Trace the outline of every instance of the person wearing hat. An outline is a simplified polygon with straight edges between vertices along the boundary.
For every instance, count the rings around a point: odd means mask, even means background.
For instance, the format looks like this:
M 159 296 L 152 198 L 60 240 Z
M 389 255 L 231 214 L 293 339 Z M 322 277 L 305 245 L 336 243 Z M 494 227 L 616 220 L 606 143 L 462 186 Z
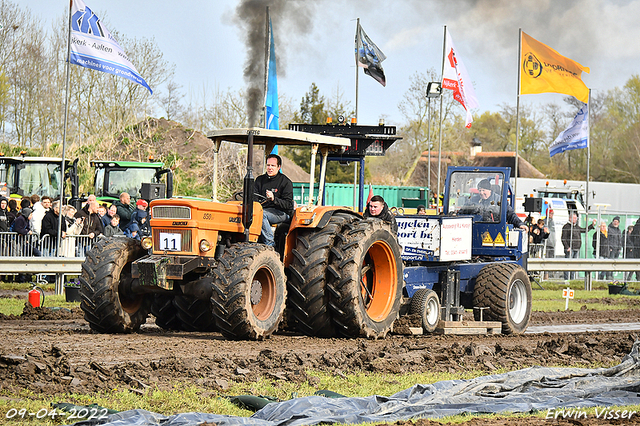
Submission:
M 493 191 L 493 190 L 490 180 L 487 178 L 482 180 L 477 184 L 478 194 L 473 196 L 470 200 L 470 203 L 479 206 L 483 217 L 483 221 L 499 222 L 500 218 L 499 217 L 501 198 L 500 194 Z M 507 205 L 507 223 L 512 225 L 516 228 L 519 228 L 528 231 L 528 227 L 522 222 L 510 205 Z
M 26 207 L 21 209 L 14 222 L 13 228 L 15 232 L 21 235 L 29 235 L 33 233 L 30 228 L 30 220 L 33 214 L 32 208 Z
M 17 216 L 14 222 L 14 231 L 18 234 L 16 242 L 17 254 L 20 256 L 42 256 L 39 250 L 31 240 L 31 236 L 35 234 L 30 228 L 30 220 L 33 215 L 33 210 L 28 207 L 24 207 Z M 26 282 L 20 280 L 25 277 L 19 277 L 19 282 Z
M 8 200 L 4 197 L 0 197 L 0 232 L 8 232 L 10 226 L 8 214 Z
M 138 238 L 150 235 L 150 227 L 148 221 L 148 213 L 146 209 L 148 205 L 147 201 L 143 199 L 138 199 L 136 203 L 136 208 L 135 212 L 131 215 L 131 219 L 125 228 L 125 230 L 130 227 L 134 222 L 137 226 Z
M 620 254 L 622 247 L 622 232 L 619 227 L 620 221 L 620 216 L 615 216 L 612 221 L 608 226 L 608 234 L 609 254 L 609 258 L 614 259 L 618 258 Z M 613 280 L 613 271 L 606 271 L 606 279 Z
M 147 206 L 148 208 L 148 203 L 146 200 L 142 199 L 138 199 L 136 203 L 136 205 L 137 209 L 142 210 L 146 210 Z

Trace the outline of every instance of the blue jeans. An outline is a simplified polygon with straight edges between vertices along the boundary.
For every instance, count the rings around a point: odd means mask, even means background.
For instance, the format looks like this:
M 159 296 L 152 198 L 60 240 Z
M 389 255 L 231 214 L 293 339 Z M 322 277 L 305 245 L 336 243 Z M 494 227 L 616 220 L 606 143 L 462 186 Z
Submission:
M 570 249 L 570 251 L 569 252 L 565 251 L 565 258 L 578 258 L 579 250 L 575 249 Z M 567 280 L 571 280 L 575 278 L 575 273 L 574 271 L 568 272 L 570 271 L 565 271 L 564 274 L 564 279 Z
M 259 238 L 259 242 L 263 243 L 269 246 L 274 246 L 275 244 L 273 231 L 270 225 L 278 224 L 284 222 L 290 218 L 290 216 L 284 212 L 275 208 L 264 208 L 263 213 L 262 230 Z

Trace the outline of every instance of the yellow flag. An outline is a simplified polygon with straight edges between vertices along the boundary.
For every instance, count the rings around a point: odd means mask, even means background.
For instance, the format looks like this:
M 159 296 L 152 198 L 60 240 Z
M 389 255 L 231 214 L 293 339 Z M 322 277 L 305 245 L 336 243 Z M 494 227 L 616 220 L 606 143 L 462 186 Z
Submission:
M 561 55 L 551 48 L 522 32 L 522 45 L 520 94 L 559 93 L 573 96 L 584 103 L 588 103 L 588 89 L 581 79 L 583 71 L 590 72 L 589 68 Z

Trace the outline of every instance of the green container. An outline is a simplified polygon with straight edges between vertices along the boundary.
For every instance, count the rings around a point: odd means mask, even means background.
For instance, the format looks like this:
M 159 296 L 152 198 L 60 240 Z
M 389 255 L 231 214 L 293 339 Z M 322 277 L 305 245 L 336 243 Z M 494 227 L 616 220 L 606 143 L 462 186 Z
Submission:
M 415 208 L 420 204 L 426 205 L 426 187 L 420 187 L 388 186 L 384 185 L 372 185 L 373 194 L 382 196 L 385 200 L 389 207 L 398 207 Z M 353 200 L 354 184 L 326 183 L 325 185 L 324 204 L 330 206 L 353 206 Z M 309 199 L 309 183 L 295 182 L 293 185 L 294 201 L 299 205 L 308 203 Z M 362 202 L 365 206 L 369 191 L 369 186 L 365 185 L 362 197 Z M 314 196 L 318 197 L 318 182 L 314 187 Z
M 416 208 L 420 205 L 424 206 L 426 208 L 427 204 L 426 199 L 414 198 L 402 198 L 402 207 L 407 208 Z

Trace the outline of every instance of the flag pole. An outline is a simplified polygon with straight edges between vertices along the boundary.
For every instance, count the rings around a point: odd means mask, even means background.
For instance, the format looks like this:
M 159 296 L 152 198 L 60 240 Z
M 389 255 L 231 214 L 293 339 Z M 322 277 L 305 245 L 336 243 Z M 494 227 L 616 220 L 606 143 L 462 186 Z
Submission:
M 591 113 L 591 89 L 589 89 L 587 106 L 588 110 L 588 115 L 587 117 L 588 121 L 587 144 L 587 168 L 586 181 L 585 188 L 586 186 L 585 201 L 586 222 L 585 227 L 588 223 L 589 209 L 589 191 L 590 169 L 590 143 Z
M 513 196 L 517 197 L 518 162 L 519 140 L 520 125 L 519 114 L 520 97 L 521 87 L 521 61 L 522 55 L 521 51 L 522 45 L 522 31 L 520 27 L 519 30 L 518 55 L 517 92 L 516 119 L 516 141 L 515 152 L 514 183 Z
M 356 124 L 358 121 L 358 96 L 359 84 L 358 61 L 358 54 L 357 50 L 356 50 L 355 55 L 356 65 L 355 69 L 356 75 L 355 83 L 356 82 L 355 105 L 355 112 Z M 361 19 L 357 18 L 356 39 L 356 49 L 357 49 L 357 42 L 359 33 L 360 25 L 360 20 Z
M 358 106 L 359 84 L 359 77 L 358 54 L 358 43 L 357 43 L 359 35 L 360 27 L 360 20 L 361 19 L 357 18 L 356 39 L 356 44 L 355 59 L 356 63 L 355 70 L 356 75 L 355 84 L 356 88 L 355 99 L 355 115 L 356 125 L 358 122 Z M 356 211 L 358 204 L 357 177 L 358 173 L 357 172 L 358 162 L 354 160 L 354 176 L 353 199 L 353 210 Z
M 268 93 L 268 84 L 270 49 L 270 17 L 269 6 L 266 6 L 266 11 L 265 50 L 265 64 L 264 87 L 263 117 L 263 123 L 265 130 L 267 127 L 267 117 L 266 104 Z M 267 154 L 265 151 L 265 158 Z
M 64 182 L 66 157 L 66 145 L 68 118 L 69 102 L 70 72 L 71 28 L 71 21 L 72 17 L 71 13 L 72 9 L 72 1 L 70 1 L 68 25 L 68 38 L 67 59 L 65 69 L 66 76 L 65 93 L 65 108 L 63 130 L 63 136 L 62 151 L 60 187 L 59 206 L 57 244 L 57 256 L 61 258 L 61 236 L 62 220 L 64 220 L 62 209 L 64 202 Z M 56 282 L 56 294 L 61 293 L 62 291 L 62 283 Z M 57 287 L 59 283 L 60 288 Z
M 439 113 L 440 117 L 439 124 L 439 138 L 438 161 L 438 168 L 436 193 L 436 212 L 438 212 L 439 206 L 441 176 L 442 147 L 442 142 L 443 106 L 443 93 L 440 96 L 440 108 Z M 447 28 L 445 24 L 444 28 L 443 47 L 442 69 L 440 82 L 443 83 L 444 77 L 444 72 L 446 53 L 445 51 L 446 47 L 446 36 Z

